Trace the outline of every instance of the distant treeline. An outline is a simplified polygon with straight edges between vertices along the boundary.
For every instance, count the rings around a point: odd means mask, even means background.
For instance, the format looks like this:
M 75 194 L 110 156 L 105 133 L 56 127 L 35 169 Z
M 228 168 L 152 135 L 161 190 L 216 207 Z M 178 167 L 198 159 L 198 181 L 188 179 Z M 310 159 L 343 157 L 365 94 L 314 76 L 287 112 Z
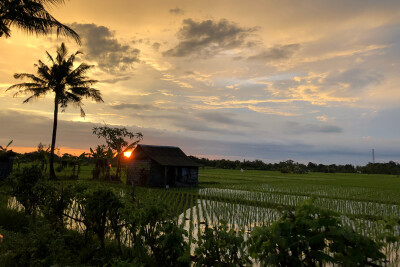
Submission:
M 369 163 L 364 166 L 357 166 L 350 164 L 341 165 L 331 164 L 330 165 L 318 164 L 310 162 L 307 165 L 295 162 L 292 160 L 283 161 L 278 163 L 266 163 L 260 160 L 253 160 L 255 161 L 245 160 L 241 161 L 237 160 L 236 161 L 224 159 L 215 159 L 213 160 L 205 158 L 199 158 L 194 156 L 190 156 L 191 159 L 202 166 L 226 169 L 234 169 L 257 170 L 280 171 L 283 173 L 304 173 L 313 172 L 336 173 L 355 173 L 378 174 L 400 174 L 400 164 L 390 160 L 388 163 Z

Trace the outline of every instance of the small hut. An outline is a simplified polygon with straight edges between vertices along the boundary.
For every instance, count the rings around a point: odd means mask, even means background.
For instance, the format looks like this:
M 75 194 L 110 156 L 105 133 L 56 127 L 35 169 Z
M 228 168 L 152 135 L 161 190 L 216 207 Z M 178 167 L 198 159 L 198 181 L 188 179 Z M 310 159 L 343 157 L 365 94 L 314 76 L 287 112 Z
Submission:
M 167 146 L 137 145 L 131 156 L 132 158 L 127 167 L 127 183 L 129 184 L 133 181 L 135 185 L 155 187 L 173 187 L 198 186 L 198 173 L 199 165 L 191 160 L 179 147 Z

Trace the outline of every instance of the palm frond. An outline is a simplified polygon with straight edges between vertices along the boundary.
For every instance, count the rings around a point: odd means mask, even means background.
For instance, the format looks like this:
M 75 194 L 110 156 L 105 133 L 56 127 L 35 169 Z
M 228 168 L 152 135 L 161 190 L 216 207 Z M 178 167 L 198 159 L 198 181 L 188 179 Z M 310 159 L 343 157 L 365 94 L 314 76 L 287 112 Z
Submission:
M 56 29 L 57 36 L 62 35 L 73 38 L 80 46 L 81 42 L 79 35 L 74 30 L 55 19 L 45 8 L 45 6 L 50 6 L 65 2 L 61 0 L 42 0 L 6 1 L 2 0 L 2 10 L 6 10 L 5 11 L 1 18 L 2 23 L 0 25 L 1 32 L 10 37 L 10 27 L 14 25 L 24 30 L 29 34 L 44 35 L 51 33 L 54 28 Z
M 63 0 L 35 0 L 44 6 L 48 6 L 60 4 L 64 4 L 66 2 Z
M 63 42 L 57 50 L 57 55 L 56 59 L 58 64 L 61 65 L 63 61 L 64 61 L 68 51 L 67 50 L 67 49 L 64 43 Z
M 81 117 L 85 117 L 86 116 L 85 112 L 81 106 L 80 107 L 80 111 Z
M 49 60 L 54 64 L 55 63 L 53 57 L 48 53 L 50 52 L 46 51 L 46 54 Z
M 84 63 L 82 63 L 73 71 L 72 71 L 70 76 L 73 77 L 84 77 L 84 76 L 88 70 L 94 67 L 93 65 L 89 65 Z
M 104 100 L 103 100 L 101 92 L 98 90 L 93 88 L 89 88 L 89 92 L 88 97 L 92 98 L 94 101 L 100 103 L 98 102 L 104 103 Z
M 14 76 L 15 79 L 22 79 L 27 78 L 36 83 L 38 83 L 43 84 L 47 82 L 42 79 L 32 74 L 26 73 L 15 73 Z
M 78 51 L 73 54 L 71 54 L 67 61 L 69 63 L 72 65 L 73 65 L 73 63 L 77 55 L 82 54 L 84 54 L 80 51 Z
M 36 99 L 42 96 L 43 94 L 39 92 L 35 92 L 35 93 L 23 101 L 23 103 L 27 103 L 33 99 Z

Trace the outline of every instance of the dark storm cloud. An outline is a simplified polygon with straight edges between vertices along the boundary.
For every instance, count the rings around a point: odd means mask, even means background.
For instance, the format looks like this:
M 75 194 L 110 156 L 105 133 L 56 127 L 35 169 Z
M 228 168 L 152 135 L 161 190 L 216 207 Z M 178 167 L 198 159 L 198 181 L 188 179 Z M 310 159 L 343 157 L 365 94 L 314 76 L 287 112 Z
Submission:
M 213 56 L 222 51 L 237 48 L 242 46 L 245 44 L 245 40 L 249 33 L 254 32 L 257 28 L 247 28 L 241 27 L 236 24 L 225 19 L 221 19 L 220 21 L 208 20 L 201 21 L 199 22 L 189 18 L 183 21 L 183 27 L 179 30 L 178 35 L 180 42 L 173 48 L 164 52 L 163 56 L 180 57 L 193 55 L 197 55 L 205 57 Z
M 285 59 L 289 58 L 300 48 L 300 44 L 295 44 L 281 45 L 277 45 L 270 48 L 260 53 L 255 55 L 248 58 L 250 60 L 269 61 L 273 61 Z
M 126 109 L 141 110 L 150 110 L 159 109 L 159 108 L 153 105 L 149 104 L 129 104 L 126 103 L 122 104 L 110 105 L 111 108 L 118 110 Z
M 207 122 L 211 122 L 224 125 L 241 126 L 245 126 L 247 127 L 254 126 L 254 124 L 249 122 L 243 121 L 235 118 L 235 114 L 231 113 L 219 112 L 202 112 L 197 115 L 197 116 Z
M 139 56 L 140 50 L 125 44 L 121 44 L 115 37 L 114 33 L 107 27 L 94 24 L 85 24 L 73 23 L 72 28 L 77 31 L 82 38 L 86 57 L 90 60 L 96 61 L 101 69 L 107 72 L 114 73 L 118 73 L 127 71 L 133 69 L 133 63 L 139 62 Z
M 285 128 L 290 134 L 294 134 L 321 133 L 342 133 L 343 129 L 337 126 L 333 125 L 327 125 L 307 124 L 301 124 L 297 122 L 287 122 L 285 126 Z
M 176 15 L 182 15 L 184 14 L 184 10 L 181 9 L 181 8 L 175 7 L 177 8 L 171 9 L 169 11 L 170 13 Z

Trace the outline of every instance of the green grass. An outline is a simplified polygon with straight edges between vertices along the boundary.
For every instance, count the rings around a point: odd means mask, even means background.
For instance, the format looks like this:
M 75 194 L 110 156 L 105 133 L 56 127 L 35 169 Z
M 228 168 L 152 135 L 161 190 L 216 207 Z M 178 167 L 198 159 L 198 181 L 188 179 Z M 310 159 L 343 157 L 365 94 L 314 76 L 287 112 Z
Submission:
M 208 187 L 251 191 L 256 192 L 283 193 L 287 194 L 309 196 L 313 195 L 317 196 L 340 199 L 348 199 L 366 201 L 372 201 L 382 203 L 387 203 L 400 204 L 400 176 L 390 175 L 382 175 L 327 173 L 289 174 L 284 174 L 279 172 L 246 170 L 243 173 L 237 170 L 205 169 L 200 169 L 199 183 L 200 187 Z

